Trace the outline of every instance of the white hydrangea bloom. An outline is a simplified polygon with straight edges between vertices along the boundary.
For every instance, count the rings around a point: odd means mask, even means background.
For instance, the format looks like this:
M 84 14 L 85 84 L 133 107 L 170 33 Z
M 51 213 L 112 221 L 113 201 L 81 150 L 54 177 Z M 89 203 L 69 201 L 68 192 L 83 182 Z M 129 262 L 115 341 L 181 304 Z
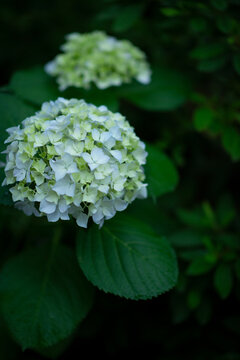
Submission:
M 104 32 L 97 31 L 85 34 L 74 33 L 67 35 L 67 42 L 61 48 L 64 53 L 57 55 L 54 60 L 45 65 L 45 69 L 48 74 L 57 77 L 57 81 L 59 85 L 60 90 L 63 90 L 70 86 L 88 88 L 93 82 L 99 89 L 104 89 L 111 86 L 118 86 L 124 83 L 129 83 L 133 78 L 143 84 L 147 84 L 150 82 L 151 72 L 148 64 L 145 58 L 145 54 L 139 49 L 126 40 L 118 40 L 113 37 L 107 36 Z
M 23 121 L 21 126 L 8 129 L 9 136 L 5 143 L 7 143 L 5 172 L 6 177 L 2 185 L 11 185 L 10 190 L 14 202 L 16 202 L 16 207 L 24 211 L 26 215 L 46 216 L 51 223 L 60 219 L 69 221 L 70 215 L 74 217 L 78 225 L 86 228 L 90 216 L 93 221 L 101 226 L 105 220 L 113 217 L 117 211 L 122 211 L 136 198 L 145 198 L 147 194 L 146 186 L 143 182 L 145 178 L 142 166 L 146 160 L 145 144 L 135 135 L 134 130 L 120 113 L 113 113 L 104 106 L 97 107 L 82 100 L 73 99 L 69 100 L 59 98 L 55 102 L 51 101 L 42 105 L 41 111 Z

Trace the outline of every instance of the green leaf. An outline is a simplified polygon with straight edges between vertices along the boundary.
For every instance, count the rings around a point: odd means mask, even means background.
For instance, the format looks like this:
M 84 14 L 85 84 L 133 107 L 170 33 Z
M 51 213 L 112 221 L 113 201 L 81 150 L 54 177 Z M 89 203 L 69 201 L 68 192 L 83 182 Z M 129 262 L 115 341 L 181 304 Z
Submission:
M 194 59 L 201 60 L 208 60 L 212 58 L 215 58 L 223 54 L 225 50 L 225 45 L 221 43 L 215 43 L 213 44 L 199 45 L 190 52 L 190 56 Z
M 178 324 L 183 322 L 189 317 L 190 313 L 190 311 L 187 305 L 185 297 L 175 291 L 172 295 L 171 298 L 171 311 L 172 319 L 174 324 Z
M 0 305 L 7 324 L 17 342 L 21 345 L 23 349 L 30 348 L 38 349 L 51 346 L 71 335 L 79 323 L 87 314 L 92 304 L 93 296 L 92 287 L 86 280 L 82 274 L 75 259 L 74 253 L 68 248 L 61 245 L 52 247 L 48 244 L 44 246 L 26 251 L 10 259 L 3 268 L 0 277 Z
M 139 220 L 144 222 L 151 226 L 154 231 L 158 234 L 162 235 L 168 233 L 173 230 L 176 225 L 175 219 L 173 217 L 169 217 L 165 209 L 159 207 L 155 198 L 151 197 L 146 198 L 148 199 L 136 199 L 127 209 L 127 214 L 131 215 Z
M 196 289 L 193 289 L 189 291 L 187 298 L 187 302 L 190 309 L 196 309 L 200 305 L 201 299 L 201 293 L 200 291 Z
M 222 57 L 213 58 L 206 60 L 200 61 L 197 66 L 197 68 L 200 72 L 204 72 L 209 73 L 217 71 L 221 69 L 225 66 L 227 59 L 225 56 L 220 56 Z
M 222 142 L 225 149 L 230 155 L 232 159 L 232 160 L 236 161 L 240 159 L 240 134 L 234 128 L 230 127 L 226 127 L 222 137 Z
M 197 131 L 200 131 L 208 129 L 211 124 L 213 120 L 214 115 L 212 110 L 209 108 L 202 107 L 196 109 L 193 116 L 194 121 L 194 125 Z
M 35 113 L 35 109 L 31 106 L 27 105 L 15 96 L 8 94 L 0 93 L 0 119 L 1 117 L 0 126 L 0 152 L 4 150 L 6 147 L 4 144 L 4 142 L 8 136 L 7 132 L 5 130 L 10 127 L 19 125 L 21 121 L 22 121 L 27 117 L 32 115 Z
M 152 145 L 147 145 L 147 150 L 148 154 L 146 168 L 145 166 L 146 172 L 146 180 L 148 184 L 148 192 L 150 196 L 156 197 L 172 191 L 175 189 L 178 183 L 178 174 L 176 169 L 174 165 L 170 159 L 163 153 L 154 146 Z
M 189 20 L 189 27 L 191 31 L 192 32 L 196 33 L 200 33 L 206 31 L 207 27 L 207 24 L 206 19 L 205 19 L 201 17 L 194 17 Z
M 4 205 L 8 205 L 9 206 L 13 205 L 13 202 L 11 194 L 9 191 L 9 187 L 7 186 L 2 186 L 2 183 L 5 177 L 4 171 L 3 168 L 0 168 L 0 204 Z
M 74 336 L 74 333 L 73 335 L 69 337 L 50 347 L 45 348 L 41 349 L 38 349 L 37 352 L 43 356 L 50 359 L 56 359 L 60 357 L 66 350 L 70 345 L 73 340 Z
M 187 269 L 187 274 L 189 275 L 196 276 L 201 275 L 207 273 L 213 268 L 214 264 L 215 263 L 207 262 L 204 256 L 196 258 L 192 261 Z
M 233 283 L 232 279 L 232 275 L 231 270 L 229 266 L 225 264 L 222 264 L 218 266 L 214 274 L 214 285 L 216 290 L 221 298 L 224 299 L 228 297 L 232 289 Z
M 234 55 L 233 59 L 233 63 L 235 71 L 239 74 L 237 75 L 240 75 L 240 54 L 235 54 L 237 55 Z
M 181 13 L 180 12 L 178 9 L 174 8 L 161 8 L 160 11 L 161 9 L 161 13 L 167 17 L 172 17 L 177 16 Z
M 229 226 L 236 216 L 236 212 L 234 206 L 233 200 L 231 196 L 229 194 L 225 194 L 221 196 L 220 196 L 217 207 L 216 212 L 218 220 L 221 225 L 221 227 L 225 227 Z
M 10 336 L 9 332 L 1 315 L 0 320 L 0 359 L 5 360 L 13 360 L 18 358 L 19 352 L 20 349 L 18 348 L 17 344 L 15 344 L 13 340 Z
M 180 106 L 185 103 L 189 96 L 191 86 L 188 78 L 175 70 L 162 68 L 153 70 L 152 80 L 150 84 L 146 85 L 137 84 L 133 84 L 122 86 L 119 90 L 119 94 L 124 98 L 143 109 L 151 111 L 169 111 L 174 110 Z
M 240 333 L 240 316 L 238 314 L 234 314 L 234 315 L 226 317 L 224 320 L 224 323 L 227 328 L 227 329 L 231 330 L 231 332 L 235 333 L 238 337 L 239 339 Z M 232 360 L 237 360 L 238 354 L 236 354 L 237 356 Z
M 229 34 L 232 30 L 233 32 L 234 28 L 237 24 L 238 23 L 234 19 L 230 17 L 225 14 L 220 16 L 217 19 L 217 26 L 219 30 L 226 34 Z
M 235 264 L 235 271 L 237 279 L 240 280 L 240 259 L 238 259 Z
M 165 238 L 156 236 L 150 227 L 146 224 L 128 216 L 119 213 L 115 218 L 105 224 L 101 230 L 96 226 L 94 226 L 85 231 L 80 232 L 77 241 L 77 254 L 79 263 L 85 275 L 91 282 L 102 290 L 130 299 L 148 299 L 161 294 L 169 290 L 176 284 L 178 272 L 176 258 L 174 252 Z
M 177 215 L 182 222 L 187 225 L 196 228 L 200 229 L 204 229 L 211 228 L 212 226 L 211 220 L 208 218 L 206 216 L 202 209 L 197 208 L 189 210 L 183 209 L 179 208 L 181 209 L 177 209 Z
M 211 318 L 212 312 L 212 307 L 210 299 L 209 299 L 205 297 L 201 302 L 201 303 L 198 308 L 196 312 L 196 317 L 198 321 L 201 325 L 204 325 L 208 323 Z
M 119 107 L 118 98 L 118 91 L 115 86 L 108 89 L 100 90 L 95 86 L 94 85 L 89 89 L 83 89 L 71 87 L 65 90 L 61 95 L 65 98 L 69 99 L 71 98 L 84 99 L 86 102 L 91 103 L 97 106 L 99 106 L 104 105 L 108 107 L 108 109 L 114 112 L 118 111 Z
M 211 0 L 211 2 L 212 6 L 216 8 L 218 10 L 222 11 L 226 10 L 226 9 L 228 5 L 226 0 Z
M 197 232 L 190 229 L 182 229 L 184 230 L 179 230 L 169 236 L 169 240 L 173 247 L 182 248 L 188 247 L 186 248 L 193 247 L 198 247 L 203 245 L 202 236 L 201 234 Z
M 141 4 L 137 4 L 135 5 L 130 5 L 123 8 L 117 14 L 112 26 L 112 30 L 116 32 L 122 32 L 126 31 L 132 27 L 139 19 L 141 16 L 143 9 L 143 5 Z
M 37 105 L 41 105 L 44 101 L 54 100 L 61 95 L 57 89 L 57 85 L 55 84 L 53 79 L 47 75 L 42 67 L 35 67 L 30 69 L 18 71 L 14 73 L 10 81 L 10 87 L 19 97 L 23 99 L 31 102 Z

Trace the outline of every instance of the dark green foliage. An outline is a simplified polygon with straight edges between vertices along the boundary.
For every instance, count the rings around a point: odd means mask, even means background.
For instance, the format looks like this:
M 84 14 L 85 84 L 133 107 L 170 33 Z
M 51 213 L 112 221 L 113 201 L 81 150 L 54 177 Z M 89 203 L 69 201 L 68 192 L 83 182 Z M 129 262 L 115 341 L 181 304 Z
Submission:
M 0 286 L 1 308 L 7 324 L 13 336 L 23 349 L 30 348 L 39 349 L 53 345 L 69 336 L 76 328 L 79 323 L 87 314 L 92 304 L 93 290 L 90 285 L 83 276 L 78 266 L 73 251 L 63 246 L 57 246 L 55 241 L 51 249 L 49 244 L 44 246 L 23 252 L 19 255 L 9 260 L 4 267 L 1 273 L 0 280 Z
M 56 99 L 60 95 L 52 79 L 44 72 L 42 68 L 37 67 L 29 70 L 25 70 L 14 73 L 10 81 L 9 88 L 14 91 L 15 94 L 24 100 L 31 102 L 36 105 L 40 107 L 43 102 Z
M 20 122 L 26 118 L 26 117 L 31 116 L 34 112 L 34 108 L 31 106 L 23 102 L 14 95 L 8 93 L 0 92 L 0 107 L 1 111 L 0 132 L 0 151 L 4 150 L 6 146 L 4 143 L 8 136 L 6 129 L 13 126 L 18 126 Z
M 148 156 L 146 168 L 146 174 L 147 178 L 148 188 L 149 195 L 153 197 L 157 197 L 175 189 L 178 181 L 178 174 L 174 165 L 169 158 L 155 147 L 151 145 L 147 145 Z
M 151 111 L 168 111 L 176 109 L 186 101 L 190 91 L 190 83 L 188 79 L 174 69 L 170 69 L 163 67 L 153 69 L 152 80 L 149 85 L 142 85 L 136 84 L 132 85 L 128 85 L 124 87 L 120 91 L 120 95 L 134 104 L 143 109 Z
M 106 105 L 113 111 L 120 111 L 134 127 L 138 136 L 147 144 L 148 157 L 145 169 L 149 198 L 144 200 L 135 200 L 123 214 L 118 213 L 100 229 L 92 225 L 86 230 L 80 230 L 72 221 L 60 222 L 57 226 L 41 218 L 28 217 L 15 209 L 7 187 L 0 187 L 0 360 L 12 360 L 53 358 L 60 359 L 101 355 L 105 358 L 134 357 L 160 358 L 166 360 L 174 360 L 180 357 L 189 360 L 239 360 L 240 319 L 239 314 L 240 288 L 240 190 L 240 0 L 185 1 L 179 0 L 150 1 L 116 0 L 87 1 L 59 0 L 37 2 L 27 1 L 21 6 L 14 0 L 11 4 L 5 0 L 1 4 L 0 19 L 2 28 L 1 57 L 2 81 L 0 91 L 0 152 L 5 148 L 6 128 L 19 125 L 22 120 L 38 111 L 42 102 L 62 96 L 68 98 L 82 98 L 97 105 Z M 88 32 L 100 29 L 117 38 L 130 40 L 145 52 L 152 69 L 152 82 L 146 86 L 135 82 L 101 91 L 94 87 L 88 90 L 70 88 L 60 93 L 54 80 L 44 73 L 44 64 L 56 56 L 66 34 L 73 32 Z M 55 232 L 60 230 L 61 243 L 55 248 L 52 244 Z M 91 282 L 96 286 L 96 300 L 90 312 L 93 299 L 93 290 Z M 0 167 L 0 183 L 4 179 L 3 167 Z M 35 349 L 22 352 L 20 347 Z M 127 299 L 150 299 L 143 301 L 132 301 Z M 4 163 L 4 153 L 0 159 Z

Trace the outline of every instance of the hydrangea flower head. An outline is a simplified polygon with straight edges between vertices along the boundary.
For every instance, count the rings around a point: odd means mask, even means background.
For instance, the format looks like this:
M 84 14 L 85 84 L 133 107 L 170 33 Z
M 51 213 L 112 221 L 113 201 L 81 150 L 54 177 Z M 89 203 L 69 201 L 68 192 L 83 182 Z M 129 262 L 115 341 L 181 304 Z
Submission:
M 142 166 L 145 162 L 147 154 L 145 150 L 145 146 L 135 134 L 134 130 L 120 113 L 113 113 L 104 106 L 97 107 L 82 100 L 57 98 L 57 100 L 44 103 L 40 111 L 22 122 L 22 126 L 8 128 L 9 138 L 4 142 L 7 143 L 5 172 L 6 177 L 2 185 L 9 185 L 13 200 L 18 208 L 23 210 L 27 215 L 46 216 L 51 223 L 60 219 L 69 220 L 71 214 L 75 219 L 78 225 L 86 228 L 90 216 L 93 221 L 101 226 L 105 220 L 113 217 L 117 211 L 122 211 L 136 198 L 145 198 L 147 194 L 146 186 L 143 182 L 145 178 Z
M 70 86 L 88 88 L 93 82 L 99 89 L 104 89 L 111 86 L 117 86 L 123 83 L 127 83 L 134 79 L 144 84 L 149 83 L 151 72 L 145 58 L 145 54 L 139 49 L 126 40 L 118 40 L 113 37 L 107 36 L 104 32 L 97 31 L 85 34 L 74 33 L 67 35 L 67 42 L 61 48 L 64 53 L 57 55 L 55 59 L 47 64 L 44 68 L 49 75 L 56 76 L 61 91 Z

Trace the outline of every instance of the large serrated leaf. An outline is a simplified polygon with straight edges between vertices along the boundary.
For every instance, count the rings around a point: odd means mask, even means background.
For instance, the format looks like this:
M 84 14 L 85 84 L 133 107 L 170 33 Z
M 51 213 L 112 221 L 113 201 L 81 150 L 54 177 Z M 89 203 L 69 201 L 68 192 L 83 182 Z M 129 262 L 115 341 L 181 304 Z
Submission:
M 102 290 L 123 297 L 136 300 L 141 299 L 148 299 L 159 295 L 169 290 L 176 284 L 178 272 L 177 264 L 175 254 L 168 242 L 164 237 L 156 236 L 149 226 L 132 218 L 118 213 L 114 219 L 105 224 L 100 231 L 96 225 L 92 227 L 87 231 L 80 232 L 77 242 L 77 253 L 79 264 L 87 278 L 95 285 Z
M 155 147 L 151 145 L 147 145 L 147 150 L 148 154 L 146 168 L 145 166 L 146 172 L 146 181 L 148 184 L 148 195 L 155 197 L 162 195 L 166 193 L 174 190 L 177 185 L 178 181 L 178 174 L 176 169 L 174 165 L 170 159 L 162 152 Z
M 1 271 L 0 280 L 0 304 L 3 315 L 10 330 L 17 342 L 21 345 L 23 349 L 30 348 L 38 349 L 51 346 L 70 335 L 79 323 L 87 314 L 92 304 L 93 296 L 92 286 L 85 279 L 78 265 L 73 252 L 68 248 L 64 246 L 52 247 L 46 245 L 25 252 L 9 260 Z

